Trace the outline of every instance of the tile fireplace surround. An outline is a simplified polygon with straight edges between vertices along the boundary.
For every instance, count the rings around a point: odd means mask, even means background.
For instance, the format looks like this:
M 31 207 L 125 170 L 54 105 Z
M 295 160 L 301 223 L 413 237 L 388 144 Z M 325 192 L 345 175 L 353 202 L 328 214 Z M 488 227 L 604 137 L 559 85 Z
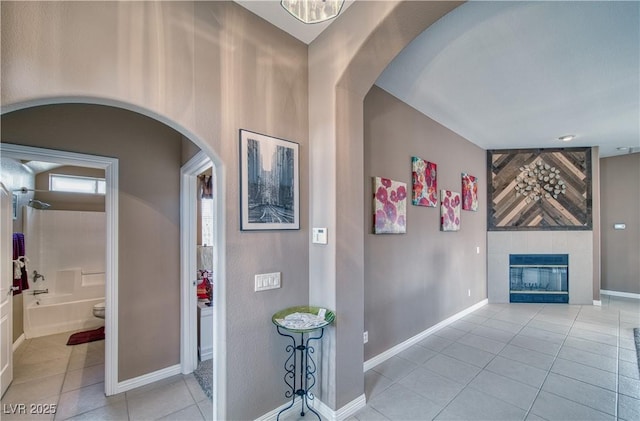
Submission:
M 509 303 L 509 254 L 569 254 L 569 304 L 593 304 L 593 231 L 489 231 L 487 236 L 488 248 L 488 297 L 489 303 Z

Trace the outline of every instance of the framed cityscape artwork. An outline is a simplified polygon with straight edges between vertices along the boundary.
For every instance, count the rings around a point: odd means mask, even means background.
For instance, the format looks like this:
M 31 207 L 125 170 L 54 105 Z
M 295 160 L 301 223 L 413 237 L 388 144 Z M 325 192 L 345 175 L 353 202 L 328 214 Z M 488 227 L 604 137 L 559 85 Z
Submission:
M 299 147 L 297 143 L 241 129 L 240 134 L 240 170 L 241 230 L 295 230 L 300 228 L 299 183 Z

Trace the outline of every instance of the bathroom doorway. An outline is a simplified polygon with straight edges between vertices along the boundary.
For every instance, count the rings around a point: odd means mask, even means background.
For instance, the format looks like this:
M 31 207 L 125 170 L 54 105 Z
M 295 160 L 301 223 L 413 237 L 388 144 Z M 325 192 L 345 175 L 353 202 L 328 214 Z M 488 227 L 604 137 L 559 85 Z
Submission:
M 94 262 L 82 269 L 62 270 L 50 274 L 41 269 L 37 276 L 33 271 L 39 269 L 28 264 L 30 288 L 25 293 L 31 292 L 28 297 L 23 296 L 22 308 L 24 333 L 14 343 L 14 353 L 27 334 L 32 337 L 49 336 L 65 331 L 72 324 L 80 323 L 83 327 L 72 326 L 71 330 L 83 330 L 87 327 L 105 326 L 105 347 L 103 352 L 105 392 L 108 396 L 117 383 L 117 304 L 109 305 L 117 294 L 117 242 L 117 213 L 118 159 L 27 146 L 2 143 L 0 147 L 3 163 L 2 179 L 11 185 L 18 203 L 25 201 L 25 228 L 32 231 L 30 235 L 39 237 L 32 245 L 44 239 L 43 248 L 47 241 L 57 241 L 54 227 L 70 229 L 80 225 L 80 219 L 86 219 L 87 225 L 103 232 L 103 237 L 82 247 L 99 249 L 100 256 L 83 259 Z M 54 168 L 65 168 L 56 172 L 81 172 L 85 175 L 76 177 L 85 180 L 94 179 L 98 202 L 79 206 L 101 207 L 104 215 L 100 218 L 87 212 L 80 212 L 70 216 L 63 211 L 55 215 L 48 208 L 55 199 L 50 189 L 39 186 L 35 173 L 31 183 L 6 172 L 6 162 L 20 166 L 30 163 L 47 167 L 44 171 L 31 170 L 32 173 L 44 172 L 50 180 Z M 78 317 L 69 318 L 64 315 L 92 312 L 94 304 L 107 303 L 103 322 L 94 317 L 86 318 L 86 324 Z M 84 284 L 85 287 L 72 302 L 73 311 L 62 307 L 62 301 L 73 294 L 70 289 Z M 38 314 L 47 311 L 57 311 L 62 318 L 54 323 L 36 323 L 40 319 L 45 322 L 55 321 L 52 314 Z M 55 249 L 66 251 L 68 255 L 74 254 L 70 248 L 60 245 Z M 34 251 L 34 264 L 46 266 Z M 64 207 L 78 206 L 78 195 Z M 88 177 L 86 171 L 96 176 Z M 35 322 L 27 328 L 26 324 Z M 26 199 L 21 199 L 21 195 L 25 195 Z M 98 178 L 101 182 L 98 188 Z M 46 285 L 48 276 L 50 282 Z
M 121 202 L 109 219 L 119 223 L 120 229 L 108 229 L 120 251 L 111 247 L 111 255 L 114 259 L 114 281 L 120 281 L 119 303 L 121 324 L 120 331 L 107 346 L 113 353 L 112 385 L 103 387 L 109 396 L 170 377 L 181 372 L 183 356 L 181 340 L 181 264 L 181 217 L 186 215 L 180 205 L 180 169 L 196 144 L 213 163 L 217 196 L 215 205 L 216 221 L 216 265 L 218 269 L 214 274 L 218 294 L 214 296 L 216 317 L 215 344 L 216 350 L 213 405 L 216 415 L 225 411 L 225 312 L 224 291 L 225 238 L 224 221 L 225 206 L 224 165 L 209 144 L 178 125 L 146 110 L 134 106 L 95 99 L 86 104 L 67 103 L 65 98 L 61 103 L 30 106 L 22 104 L 3 115 L 3 141 L 10 142 L 14 139 L 23 139 L 34 147 L 54 147 L 104 156 L 113 156 L 119 169 L 118 194 L 112 198 Z M 114 319 L 107 321 L 107 334 L 118 329 Z M 107 310 L 118 311 L 106 301 Z M 114 323 L 114 329 L 108 329 L 108 323 Z M 193 354 L 197 356 L 197 347 L 193 346 Z M 143 300 L 145 305 L 134 305 Z M 149 334 L 155 331 L 163 334 Z

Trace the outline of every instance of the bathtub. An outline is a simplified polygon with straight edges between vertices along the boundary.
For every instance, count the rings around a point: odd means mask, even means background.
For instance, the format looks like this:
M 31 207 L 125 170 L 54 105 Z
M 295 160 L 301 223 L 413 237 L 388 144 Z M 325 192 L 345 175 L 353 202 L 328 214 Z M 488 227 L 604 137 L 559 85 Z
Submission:
M 24 331 L 26 339 L 83 329 L 91 329 L 104 325 L 104 320 L 97 318 L 93 315 L 93 305 L 106 301 L 104 297 L 78 300 L 73 301 L 73 294 L 42 294 L 31 297 L 29 304 L 25 303 L 24 322 Z

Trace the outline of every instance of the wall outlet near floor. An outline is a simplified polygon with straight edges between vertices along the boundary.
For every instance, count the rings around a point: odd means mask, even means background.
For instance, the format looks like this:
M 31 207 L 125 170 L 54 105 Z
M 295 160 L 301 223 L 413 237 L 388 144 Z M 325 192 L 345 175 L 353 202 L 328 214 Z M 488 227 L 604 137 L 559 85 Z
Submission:
M 279 288 L 281 287 L 281 272 L 273 272 L 275 273 L 257 274 L 255 276 L 255 291 L 261 291 Z
M 368 343 L 368 331 L 365 331 L 363 334 L 363 342 L 364 344 Z

